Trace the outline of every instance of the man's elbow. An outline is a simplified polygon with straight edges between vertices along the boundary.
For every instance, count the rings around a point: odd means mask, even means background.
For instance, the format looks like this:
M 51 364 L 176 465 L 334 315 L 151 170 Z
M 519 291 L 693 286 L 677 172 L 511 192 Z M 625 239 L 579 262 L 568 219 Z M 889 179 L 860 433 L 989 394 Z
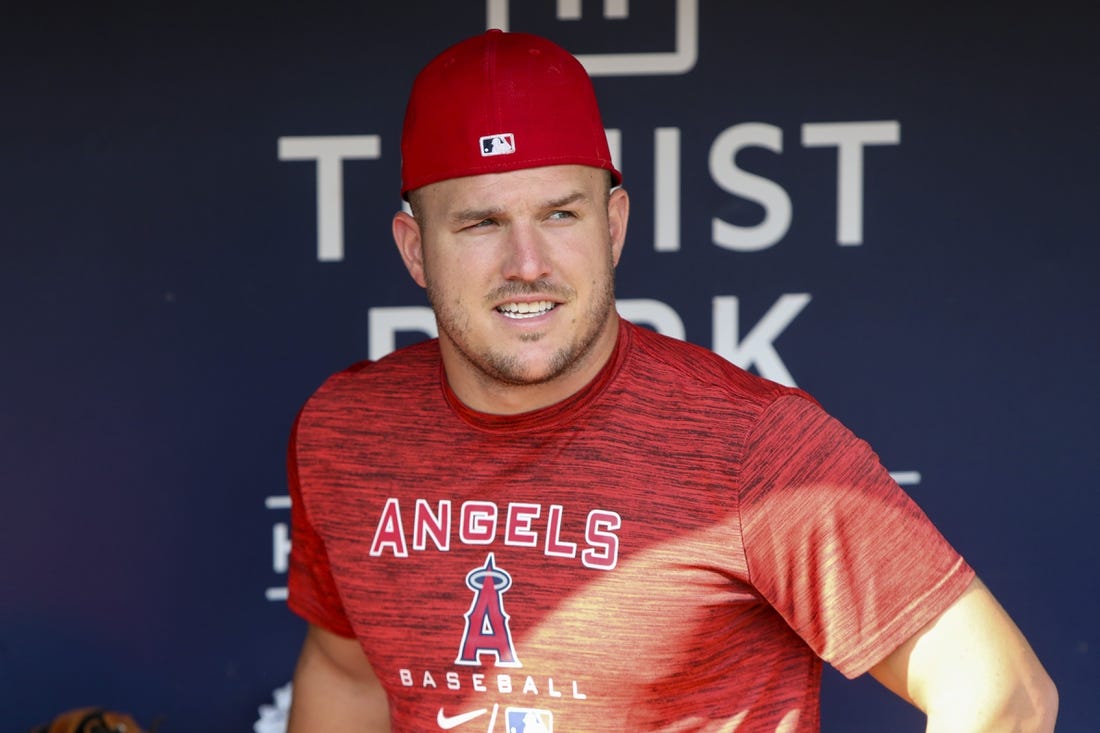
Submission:
M 1021 733 L 1050 733 L 1054 731 L 1059 705 L 1058 691 L 1053 681 L 1041 667 L 1036 673 L 1020 680 L 1015 690 L 1005 701 L 1001 708 L 998 722 L 985 726 L 981 730 L 998 731 L 1003 730 Z
M 1057 688 L 1054 682 L 1044 671 L 1034 683 L 1032 693 L 1036 724 L 1033 726 L 1033 730 L 1043 733 L 1049 733 L 1054 731 L 1059 705 L 1059 697 Z
M 1053 733 L 1059 706 L 1058 690 L 1049 675 L 1040 666 L 1026 673 L 1012 672 L 974 680 L 974 685 L 960 684 L 929 701 L 926 709 L 918 699 L 913 702 L 927 713 L 927 733 Z

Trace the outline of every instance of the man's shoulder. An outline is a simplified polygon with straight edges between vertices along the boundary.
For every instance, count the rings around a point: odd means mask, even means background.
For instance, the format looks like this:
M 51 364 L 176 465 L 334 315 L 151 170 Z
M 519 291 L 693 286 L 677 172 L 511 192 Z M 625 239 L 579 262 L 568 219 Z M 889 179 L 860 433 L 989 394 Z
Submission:
M 431 339 L 396 350 L 377 360 L 365 360 L 357 362 L 329 376 L 310 398 L 306 405 L 307 409 L 345 405 L 349 403 L 367 403 L 383 399 L 410 400 L 428 385 L 438 383 L 440 359 L 437 339 Z
M 636 368 L 652 381 L 674 384 L 686 393 L 697 392 L 714 395 L 723 395 L 767 403 L 783 396 L 794 395 L 809 397 L 799 389 L 783 385 L 747 371 L 714 352 L 701 346 L 661 334 L 640 326 L 629 324 L 634 345 L 634 353 L 639 362 Z

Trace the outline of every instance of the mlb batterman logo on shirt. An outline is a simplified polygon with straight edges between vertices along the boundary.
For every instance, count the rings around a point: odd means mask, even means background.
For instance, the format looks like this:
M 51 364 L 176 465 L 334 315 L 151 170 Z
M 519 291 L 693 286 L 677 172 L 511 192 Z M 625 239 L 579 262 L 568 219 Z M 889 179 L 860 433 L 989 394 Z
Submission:
M 553 722 L 552 713 L 547 710 L 524 708 L 507 708 L 506 713 L 508 733 L 553 733 Z

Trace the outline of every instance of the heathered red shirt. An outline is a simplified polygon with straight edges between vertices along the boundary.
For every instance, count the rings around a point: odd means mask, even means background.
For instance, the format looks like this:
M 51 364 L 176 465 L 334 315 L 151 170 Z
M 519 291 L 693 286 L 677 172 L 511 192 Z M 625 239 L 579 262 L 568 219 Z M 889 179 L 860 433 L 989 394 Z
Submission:
M 970 568 L 888 475 L 873 452 L 804 393 L 748 374 L 708 351 L 623 322 L 615 353 L 593 383 L 560 404 L 517 416 L 486 415 L 464 407 L 445 384 L 437 341 L 425 342 L 333 376 L 303 408 L 289 451 L 293 530 L 289 606 L 310 622 L 358 640 L 389 694 L 393 731 L 453 730 L 492 733 L 711 731 L 817 731 L 821 660 L 853 677 L 867 670 L 951 604 L 974 577 Z

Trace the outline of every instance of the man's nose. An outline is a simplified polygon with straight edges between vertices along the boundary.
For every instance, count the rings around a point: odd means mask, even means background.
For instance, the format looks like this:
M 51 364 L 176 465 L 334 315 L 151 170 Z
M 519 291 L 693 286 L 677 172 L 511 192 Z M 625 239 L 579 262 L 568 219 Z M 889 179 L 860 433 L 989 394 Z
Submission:
M 514 223 L 508 227 L 504 243 L 506 250 L 503 266 L 505 278 L 512 280 L 535 281 L 550 275 L 551 269 L 548 253 L 548 244 L 536 226 L 530 224 Z

